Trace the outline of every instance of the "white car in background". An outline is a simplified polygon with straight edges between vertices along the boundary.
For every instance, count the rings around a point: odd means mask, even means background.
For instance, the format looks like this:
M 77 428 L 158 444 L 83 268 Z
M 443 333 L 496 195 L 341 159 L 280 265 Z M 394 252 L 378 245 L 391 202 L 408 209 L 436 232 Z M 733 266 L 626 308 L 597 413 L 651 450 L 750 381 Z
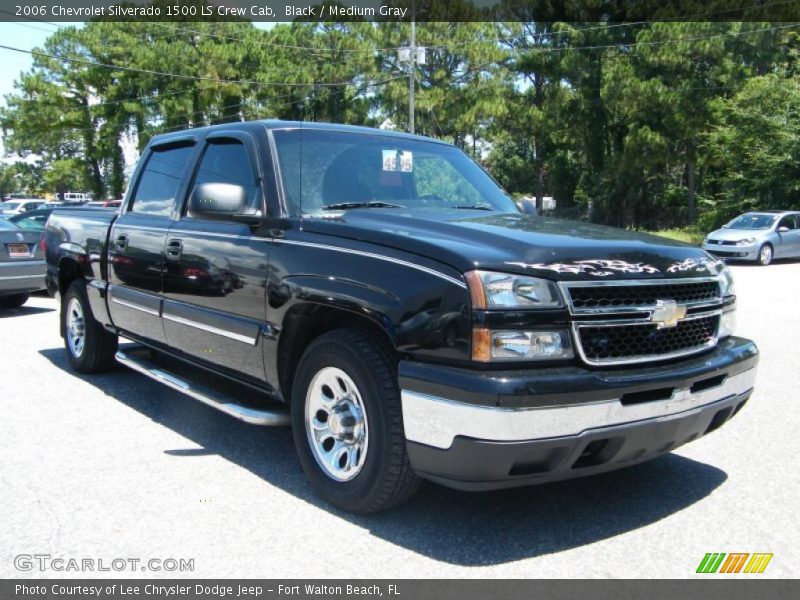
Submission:
M 1 202 L 0 205 L 0 218 L 7 218 L 10 216 L 24 212 L 37 209 L 44 205 L 47 201 L 40 199 L 13 199 Z
M 800 258 L 800 211 L 769 211 L 748 212 L 734 219 L 719 229 L 708 234 L 701 247 L 714 255 L 724 259 L 755 261 L 763 265 L 769 265 L 774 258 Z

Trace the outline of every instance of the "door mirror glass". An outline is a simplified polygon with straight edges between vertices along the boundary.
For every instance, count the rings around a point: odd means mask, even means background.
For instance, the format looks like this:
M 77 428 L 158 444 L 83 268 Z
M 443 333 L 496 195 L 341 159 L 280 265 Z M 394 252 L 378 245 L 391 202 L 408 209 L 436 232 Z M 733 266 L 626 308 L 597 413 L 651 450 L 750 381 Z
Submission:
M 247 193 L 244 187 L 234 184 L 218 183 L 201 183 L 193 189 L 189 202 L 189 216 L 198 218 L 215 219 L 230 219 L 243 212 L 247 199 Z
M 530 199 L 524 199 L 517 202 L 520 209 L 522 213 L 529 215 L 537 216 L 538 212 L 535 200 L 531 201 Z

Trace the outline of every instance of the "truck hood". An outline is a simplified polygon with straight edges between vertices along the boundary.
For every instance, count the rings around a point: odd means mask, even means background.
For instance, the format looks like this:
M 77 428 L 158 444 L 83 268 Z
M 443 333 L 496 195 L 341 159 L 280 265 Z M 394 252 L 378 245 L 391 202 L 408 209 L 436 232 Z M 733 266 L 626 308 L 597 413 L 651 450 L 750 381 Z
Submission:
M 657 236 L 586 223 L 513 213 L 494 213 L 460 210 L 407 212 L 396 209 L 359 209 L 304 219 L 302 226 L 305 231 L 358 240 L 409 252 L 448 264 L 462 272 L 476 268 L 535 275 L 560 280 L 638 279 L 692 277 L 716 274 L 722 266 L 702 249 Z

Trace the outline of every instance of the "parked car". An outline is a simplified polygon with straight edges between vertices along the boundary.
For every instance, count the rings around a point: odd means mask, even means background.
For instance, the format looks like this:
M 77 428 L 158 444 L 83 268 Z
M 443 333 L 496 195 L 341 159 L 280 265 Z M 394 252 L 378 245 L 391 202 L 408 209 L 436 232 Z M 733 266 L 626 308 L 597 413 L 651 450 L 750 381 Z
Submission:
M 68 204 L 83 204 L 88 202 L 92 200 L 91 195 L 92 194 L 80 192 L 64 192 L 60 194 L 60 199 L 64 202 Z
M 89 201 L 82 205 L 86 207 L 101 208 L 118 208 L 121 204 L 122 200 L 116 199 L 106 199 L 108 200 Z
M 31 292 L 45 289 L 45 270 L 44 255 L 40 245 L 41 231 L 28 230 L 20 229 L 17 225 L 6 220 L 0 220 L 0 308 L 16 308 L 22 306 L 28 299 Z
M 729 259 L 755 261 L 763 265 L 769 265 L 774 258 L 793 258 L 800 257 L 800 211 L 751 211 L 737 217 L 719 229 L 707 235 L 702 245 L 703 249 L 718 257 Z
M 26 200 L 14 199 L 0 203 L 0 218 L 5 218 L 6 220 L 9 216 L 37 209 L 44 205 L 46 202 L 45 200 L 27 199 Z
M 114 360 L 247 423 L 291 426 L 301 465 L 316 492 L 336 506 L 359 513 L 382 510 L 409 498 L 421 477 L 463 490 L 486 490 L 590 475 L 648 460 L 719 428 L 744 406 L 753 390 L 758 352 L 752 341 L 734 336 L 736 299 L 730 269 L 701 249 L 667 239 L 605 227 L 523 214 L 497 184 L 460 149 L 437 140 L 368 128 L 274 121 L 227 124 L 153 137 L 143 154 L 120 211 L 56 209 L 45 231 L 48 289 L 61 295 L 61 328 L 67 359 L 75 370 L 90 373 L 109 368 Z M 117 348 L 119 337 L 136 342 L 134 347 Z
M 45 226 L 48 219 L 55 207 L 48 207 L 46 204 L 41 208 L 14 215 L 8 217 L 7 221 L 15 225 L 22 230 L 31 231 L 44 232 Z

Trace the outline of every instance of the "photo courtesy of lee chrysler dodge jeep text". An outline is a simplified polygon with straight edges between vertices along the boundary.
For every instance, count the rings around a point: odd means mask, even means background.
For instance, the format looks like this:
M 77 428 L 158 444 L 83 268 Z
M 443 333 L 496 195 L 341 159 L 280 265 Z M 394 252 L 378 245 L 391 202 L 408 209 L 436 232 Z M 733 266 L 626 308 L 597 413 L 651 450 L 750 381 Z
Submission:
M 753 391 L 758 352 L 753 342 L 734 336 L 736 301 L 730 270 L 704 250 L 667 239 L 588 224 L 523 214 L 484 169 L 455 147 L 433 139 L 359 127 L 255 120 L 154 136 L 142 155 L 120 211 L 56 209 L 45 232 L 48 288 L 61 297 L 61 331 L 70 363 L 80 372 L 99 372 L 117 361 L 232 416 L 257 425 L 291 425 L 300 462 L 310 483 L 329 503 L 356 513 L 380 511 L 406 500 L 422 478 L 467 491 L 533 484 L 594 474 L 651 459 L 719 428 L 742 408 Z

